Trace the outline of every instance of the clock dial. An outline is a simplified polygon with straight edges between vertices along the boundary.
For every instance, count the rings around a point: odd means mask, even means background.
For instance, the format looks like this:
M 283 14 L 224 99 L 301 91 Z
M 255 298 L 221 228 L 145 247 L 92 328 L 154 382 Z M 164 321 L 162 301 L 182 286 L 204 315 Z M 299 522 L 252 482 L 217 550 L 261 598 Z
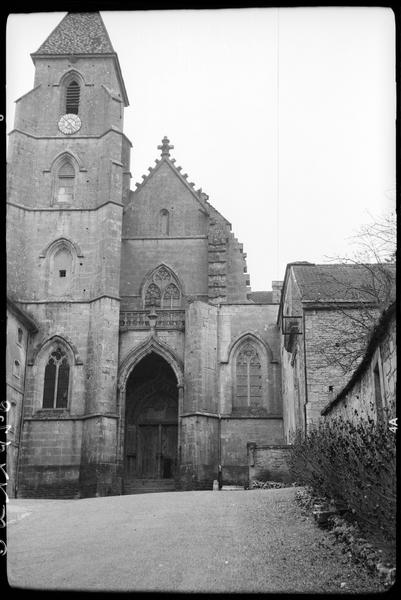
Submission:
M 66 114 L 61 117 L 58 123 L 59 130 L 63 133 L 68 135 L 76 132 L 80 129 L 81 125 L 81 121 L 78 115 L 70 113 L 72 114 Z

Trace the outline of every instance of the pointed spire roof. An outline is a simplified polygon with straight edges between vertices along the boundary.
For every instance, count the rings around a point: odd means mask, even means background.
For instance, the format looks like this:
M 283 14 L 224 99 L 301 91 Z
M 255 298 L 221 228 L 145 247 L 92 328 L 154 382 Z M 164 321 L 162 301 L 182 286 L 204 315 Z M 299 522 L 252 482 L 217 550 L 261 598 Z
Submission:
M 98 12 L 83 12 L 67 13 L 66 15 L 51 33 L 37 51 L 31 54 L 32 59 L 34 63 L 37 58 L 42 58 L 50 56 L 58 57 L 63 56 L 86 56 L 107 56 L 113 58 L 121 85 L 123 98 L 126 106 L 130 105 L 122 75 L 118 57 L 112 45 L 108 34 L 100 13 Z
M 106 29 L 99 12 L 88 12 L 84 13 L 68 13 L 51 33 L 37 51 L 31 56 L 48 54 L 55 55 L 86 54 L 108 54 L 115 53 Z

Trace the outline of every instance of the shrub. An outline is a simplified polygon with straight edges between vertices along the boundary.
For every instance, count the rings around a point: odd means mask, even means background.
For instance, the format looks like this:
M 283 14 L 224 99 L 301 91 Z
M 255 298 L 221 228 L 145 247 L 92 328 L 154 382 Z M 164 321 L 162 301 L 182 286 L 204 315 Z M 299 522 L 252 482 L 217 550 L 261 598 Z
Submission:
M 339 416 L 330 420 L 324 421 L 310 429 L 306 437 L 300 431 L 295 434 L 293 451 L 290 458 L 290 473 L 301 484 L 310 486 L 315 494 L 322 495 L 344 503 L 348 508 L 353 520 L 358 522 L 362 530 L 390 542 L 395 542 L 396 502 L 396 443 L 395 434 L 389 430 L 388 422 L 383 420 L 376 422 L 369 418 L 355 423 L 345 420 Z

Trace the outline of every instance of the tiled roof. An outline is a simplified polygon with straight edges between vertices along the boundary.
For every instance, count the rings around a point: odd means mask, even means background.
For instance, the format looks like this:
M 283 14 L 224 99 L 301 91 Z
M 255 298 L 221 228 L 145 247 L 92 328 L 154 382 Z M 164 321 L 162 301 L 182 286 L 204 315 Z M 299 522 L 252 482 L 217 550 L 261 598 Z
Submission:
M 104 24 L 99 12 L 88 12 L 84 13 L 68 13 L 48 37 L 35 54 L 51 54 L 55 55 L 76 54 L 109 54 L 115 52 L 113 48 Z
M 20 321 L 24 323 L 28 330 L 34 333 L 38 331 L 38 326 L 36 322 L 31 315 L 30 316 L 27 312 L 17 305 L 17 303 L 14 299 L 7 295 L 7 307 Z
M 256 304 L 269 304 L 273 302 L 272 295 L 272 291 L 256 291 L 248 294 L 248 299 Z
M 386 265 L 368 264 L 348 264 L 312 265 L 293 265 L 292 267 L 301 295 L 302 302 L 350 302 L 355 301 L 372 302 L 376 300 L 372 291 L 384 287 L 384 280 L 388 272 L 393 283 L 386 289 L 391 289 L 391 297 L 395 299 L 395 265 L 391 264 Z

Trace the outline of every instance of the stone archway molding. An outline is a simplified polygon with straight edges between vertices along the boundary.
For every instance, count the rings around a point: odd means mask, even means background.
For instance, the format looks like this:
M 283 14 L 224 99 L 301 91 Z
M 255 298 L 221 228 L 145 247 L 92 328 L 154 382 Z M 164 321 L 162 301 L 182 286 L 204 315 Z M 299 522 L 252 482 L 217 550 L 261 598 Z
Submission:
M 226 363 L 230 362 L 234 353 L 244 340 L 248 339 L 252 341 L 256 342 L 257 346 L 262 347 L 266 353 L 269 361 L 271 362 L 275 362 L 274 358 L 273 353 L 268 343 L 264 340 L 261 337 L 258 333 L 251 331 L 242 332 L 241 335 L 232 341 L 226 353 L 226 356 L 221 361 L 221 363 Z
M 58 84 L 54 84 L 52 85 L 60 86 L 68 84 L 71 80 L 77 79 L 81 85 L 90 85 L 85 80 L 83 73 L 79 70 L 75 68 L 69 68 L 66 72 L 61 75 L 59 79 Z
M 44 248 L 38 258 L 45 258 L 47 254 L 54 251 L 60 247 L 63 246 L 69 250 L 75 251 L 77 257 L 82 259 L 83 255 L 82 250 L 78 244 L 72 240 L 66 237 L 61 237 L 52 241 Z
M 51 163 L 49 168 L 45 169 L 44 172 L 53 172 L 57 170 L 57 169 L 62 163 L 65 159 L 69 159 L 77 165 L 79 171 L 88 172 L 78 154 L 71 150 L 72 149 L 67 148 L 56 155 L 53 159 Z
M 133 370 L 145 356 L 153 352 L 165 359 L 172 369 L 176 377 L 177 383 L 177 387 L 183 387 L 183 366 L 182 362 L 168 345 L 154 336 L 150 336 L 143 342 L 130 351 L 121 363 L 119 371 L 118 386 L 120 392 L 125 392 L 128 379 Z
M 58 335 L 56 334 L 40 342 L 35 346 L 29 359 L 28 358 L 27 364 L 31 366 L 35 363 L 40 352 L 45 351 L 49 347 L 55 344 L 59 343 L 71 353 L 74 359 L 75 365 L 82 365 L 83 362 L 79 355 L 78 351 L 75 345 L 69 337 L 65 335 Z

